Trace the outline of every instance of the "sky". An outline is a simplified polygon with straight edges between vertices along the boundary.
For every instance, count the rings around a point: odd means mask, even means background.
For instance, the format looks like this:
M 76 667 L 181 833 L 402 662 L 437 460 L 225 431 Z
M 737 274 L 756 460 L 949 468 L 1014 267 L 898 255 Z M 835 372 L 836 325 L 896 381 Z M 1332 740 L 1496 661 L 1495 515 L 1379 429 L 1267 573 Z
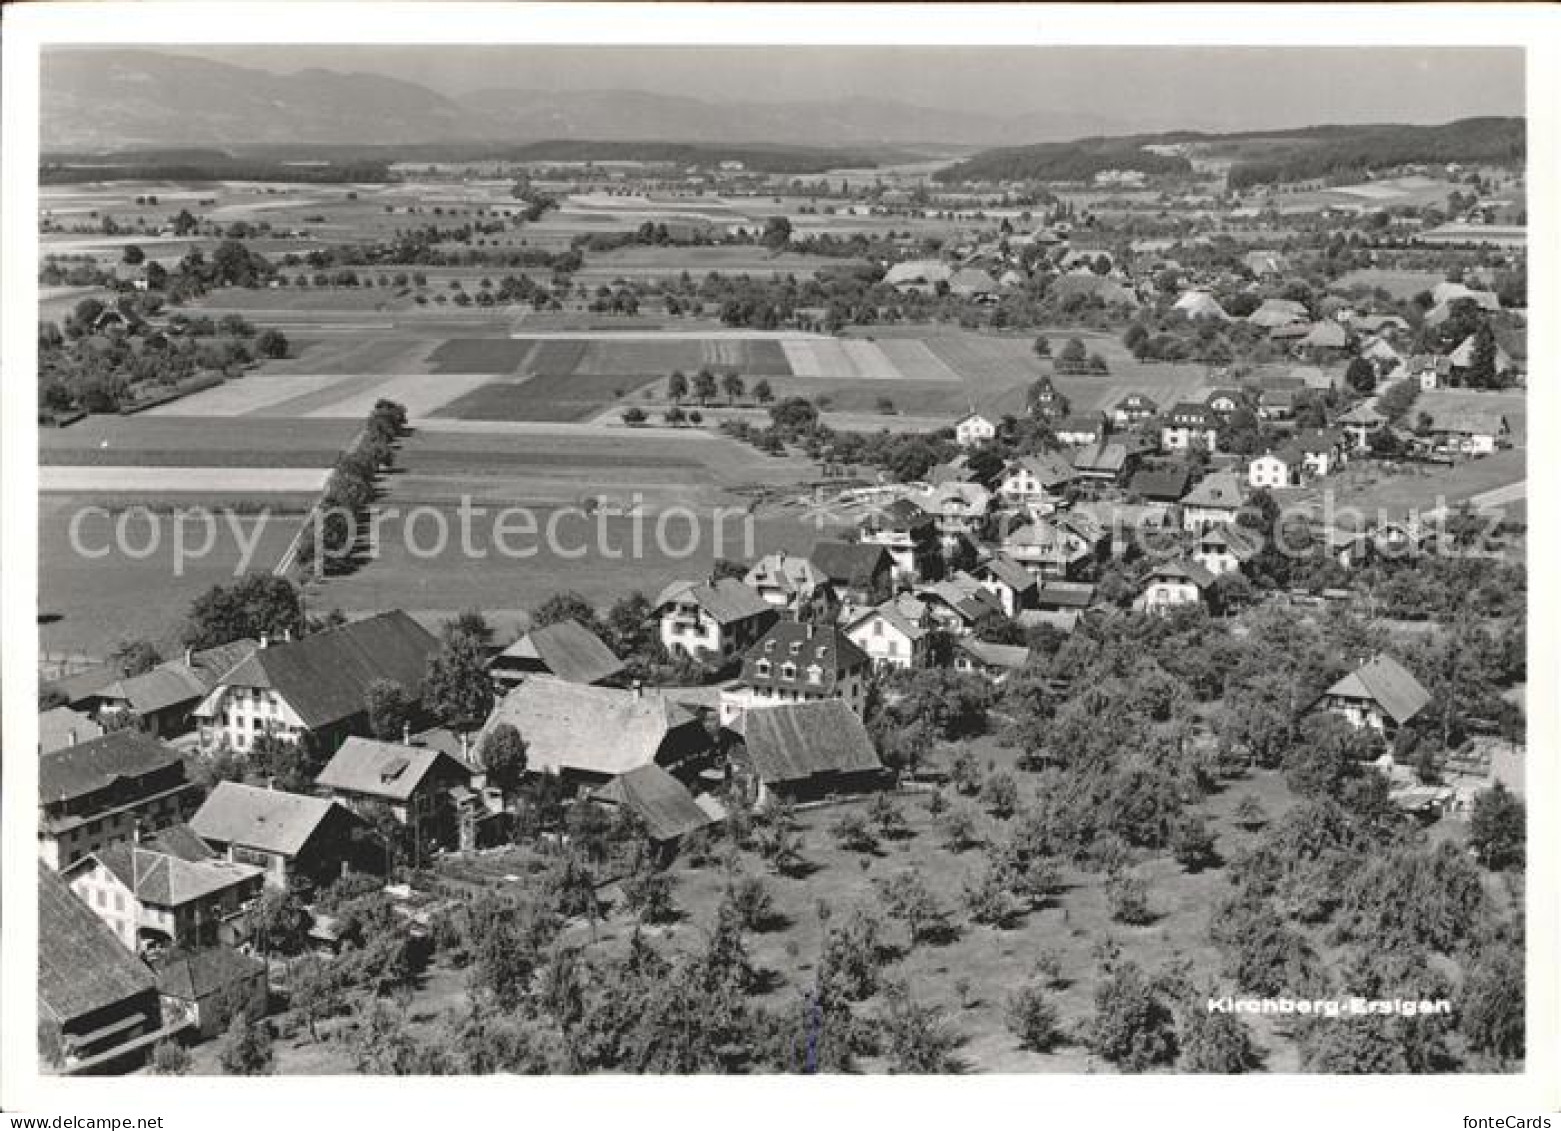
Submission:
M 1461 117 L 1524 114 L 1522 50 L 1484 47 L 1148 47 L 582 47 L 176 46 L 164 50 L 285 73 L 308 67 L 374 72 L 413 81 L 452 96 L 487 87 L 562 90 L 640 90 L 720 101 L 789 102 L 865 97 L 1004 116 L 1060 109 L 1085 111 L 1128 129 L 1236 129 L 1361 122 L 1439 123 Z

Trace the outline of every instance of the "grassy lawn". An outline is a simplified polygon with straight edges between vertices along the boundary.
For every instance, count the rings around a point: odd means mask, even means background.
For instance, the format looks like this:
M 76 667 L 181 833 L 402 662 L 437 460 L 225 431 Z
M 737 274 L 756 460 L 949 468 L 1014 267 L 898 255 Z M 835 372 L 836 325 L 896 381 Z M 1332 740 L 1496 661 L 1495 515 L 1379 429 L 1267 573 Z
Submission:
M 1525 476 L 1525 452 L 1508 450 L 1449 466 L 1420 464 L 1406 464 L 1390 470 L 1373 463 L 1356 463 L 1341 473 L 1316 482 L 1295 493 L 1294 501 L 1320 505 L 1331 491 L 1335 507 L 1356 507 L 1375 519 L 1379 510 L 1393 517 L 1410 510 L 1425 511 L 1444 503 L 1453 505 L 1492 489 L 1521 481 Z
M 491 338 L 473 339 L 452 339 L 439 345 L 427 358 L 433 373 L 476 373 L 509 374 L 518 372 L 537 343 L 504 338 L 496 339 Z
M 540 373 L 522 382 L 489 382 L 449 402 L 436 412 L 438 416 L 466 420 L 505 421 L 575 421 L 591 419 L 620 399 L 627 399 L 639 389 L 661 384 L 660 377 L 648 382 L 646 373 L 637 376 L 602 374 Z
M 93 415 L 67 428 L 39 430 L 40 464 L 127 466 L 330 467 L 357 426 L 346 420 L 275 421 L 231 418 L 182 418 L 142 415 L 128 417 Z
M 190 602 L 213 585 L 231 584 L 243 564 L 243 547 L 254 541 L 248 570 L 270 570 L 298 528 L 300 499 L 295 496 L 249 496 L 245 504 L 269 503 L 275 508 L 270 516 L 218 516 L 209 554 L 193 556 L 206 542 L 203 523 L 186 522 L 188 559 L 176 569 L 173 516 L 156 515 L 154 528 L 144 516 L 127 522 L 125 548 L 119 550 L 113 529 L 118 518 L 87 514 L 78 526 L 77 544 L 92 552 L 108 546 L 108 557 L 88 558 L 73 550 L 70 527 L 82 507 L 165 503 L 162 496 L 137 499 L 49 494 L 39 498 L 39 575 L 40 647 L 48 652 L 75 651 L 105 656 L 119 640 L 144 636 L 162 645 L 165 655 L 175 655 L 176 635 Z M 221 506 L 234 500 L 196 497 L 180 500 L 180 506 Z M 135 556 L 150 543 L 156 529 L 156 549 L 145 557 Z

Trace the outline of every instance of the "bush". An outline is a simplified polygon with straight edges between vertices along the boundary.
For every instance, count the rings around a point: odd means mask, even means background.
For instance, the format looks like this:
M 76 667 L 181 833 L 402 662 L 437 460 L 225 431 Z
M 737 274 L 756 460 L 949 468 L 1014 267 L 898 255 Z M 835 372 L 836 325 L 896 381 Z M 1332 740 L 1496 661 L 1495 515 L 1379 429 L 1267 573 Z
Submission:
M 738 876 L 730 882 L 725 897 L 735 913 L 738 922 L 745 930 L 760 931 L 766 926 L 774 915 L 774 902 L 768 887 L 761 878 L 749 876 Z
M 1043 988 L 1033 983 L 1021 988 L 1011 995 L 1006 1004 L 1005 1017 L 1008 1028 L 1018 1039 L 1022 1048 L 1039 1053 L 1048 1052 L 1061 1038 L 1056 1009 Z
M 1089 1045 L 1096 1053 L 1127 1072 L 1141 1072 L 1174 1059 L 1177 1051 L 1174 1017 L 1141 969 L 1129 961 L 1118 966 L 1098 985 L 1095 994 L 1096 1013 L 1089 1030 Z
M 1146 883 L 1140 878 L 1119 873 L 1108 880 L 1107 889 L 1108 903 L 1112 920 L 1129 925 L 1145 925 L 1153 921 L 1154 916 L 1149 907 Z
M 1184 814 L 1173 828 L 1171 845 L 1175 859 L 1191 872 L 1197 872 L 1215 863 L 1217 859 L 1214 847 L 1214 840 L 1201 817 L 1191 814 Z
M 844 811 L 831 827 L 831 832 L 838 844 L 847 851 L 863 853 L 877 853 L 879 846 L 878 840 L 866 817 L 859 809 L 853 807 Z

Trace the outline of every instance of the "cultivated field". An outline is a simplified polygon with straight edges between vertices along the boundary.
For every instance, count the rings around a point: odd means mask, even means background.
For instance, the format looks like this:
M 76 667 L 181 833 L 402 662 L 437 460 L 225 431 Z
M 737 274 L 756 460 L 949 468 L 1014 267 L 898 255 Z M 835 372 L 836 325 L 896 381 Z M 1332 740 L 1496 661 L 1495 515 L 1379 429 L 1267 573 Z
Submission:
M 44 465 L 82 465 L 168 467 L 329 467 L 356 428 L 349 421 L 263 421 L 232 419 L 180 419 L 141 414 L 133 417 L 91 416 L 68 428 L 39 430 L 40 463 Z

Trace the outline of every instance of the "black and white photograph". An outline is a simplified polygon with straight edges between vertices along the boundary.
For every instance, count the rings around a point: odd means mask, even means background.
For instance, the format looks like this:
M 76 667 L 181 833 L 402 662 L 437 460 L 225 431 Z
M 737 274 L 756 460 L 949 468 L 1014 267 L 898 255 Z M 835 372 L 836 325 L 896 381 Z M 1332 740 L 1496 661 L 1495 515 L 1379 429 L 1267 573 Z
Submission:
M 1452 1101 L 1443 1118 L 1557 1110 L 1535 1040 L 1555 1054 L 1554 744 L 1555 658 L 1529 605 L 1529 554 L 1543 551 L 1544 383 L 1555 381 L 1555 283 L 1529 264 L 1555 219 L 1555 88 L 1534 64 L 1542 8 L 1487 43 L 1409 4 L 1418 38 L 1312 42 L 1250 20 L 1246 40 L 1223 43 L 1214 16 L 1163 42 L 1053 41 L 1037 9 L 1003 9 L 1007 39 L 897 42 L 895 5 L 857 11 L 876 42 L 820 25 L 817 42 L 604 37 L 611 21 L 577 12 L 574 37 L 538 37 L 522 17 L 461 41 L 379 38 L 362 17 L 313 42 L 297 7 L 274 6 L 284 34 L 115 34 L 108 3 L 27 42 L 27 101 L 7 114 L 5 825 L 7 1045 L 19 1112 L 57 1114 L 101 1076 L 217 1101 L 234 1078 L 505 1077 L 522 1104 L 528 1076 L 869 1076 L 1024 1077 L 1037 1104 L 1049 1077 L 1400 1077 L 1479 1077 L 1490 1102 Z M 414 5 L 356 5 L 393 25 Z M 29 1107 L 21 1076 L 57 1100 Z

